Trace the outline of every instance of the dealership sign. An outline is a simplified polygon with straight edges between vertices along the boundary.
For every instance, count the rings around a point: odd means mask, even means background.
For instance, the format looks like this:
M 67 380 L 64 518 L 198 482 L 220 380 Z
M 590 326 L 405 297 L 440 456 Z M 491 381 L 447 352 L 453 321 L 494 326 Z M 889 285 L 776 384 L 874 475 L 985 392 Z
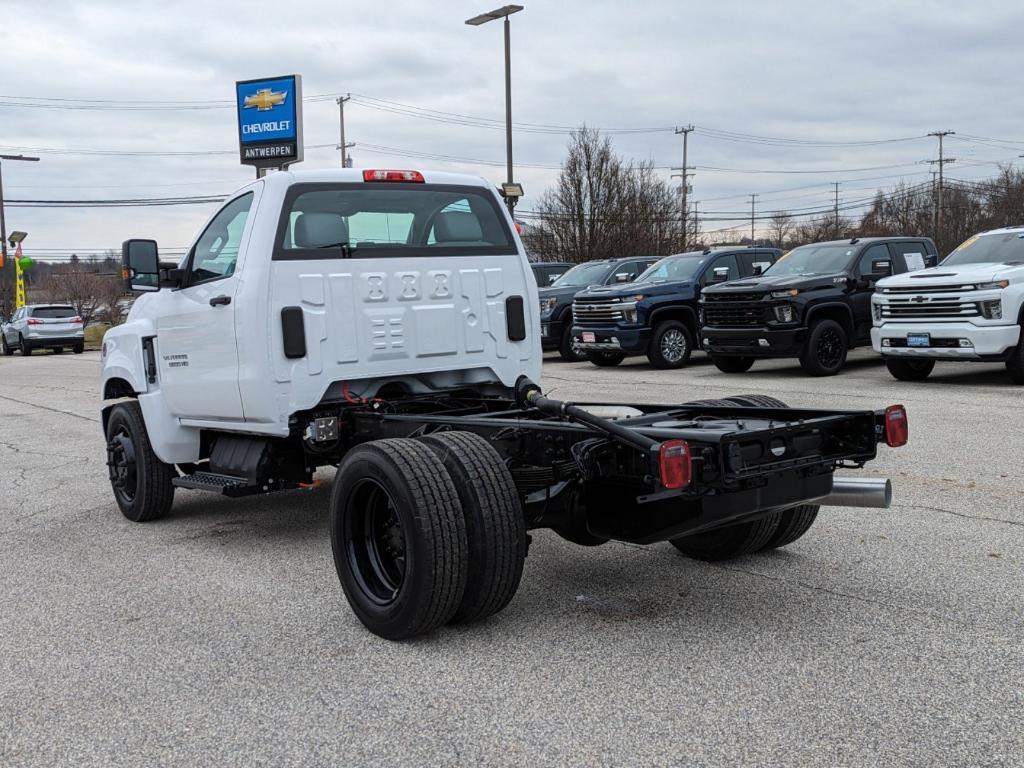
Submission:
M 302 121 L 302 95 L 300 74 L 236 82 L 236 104 L 238 120 L 241 163 L 262 168 L 274 167 L 281 168 L 303 160 Z

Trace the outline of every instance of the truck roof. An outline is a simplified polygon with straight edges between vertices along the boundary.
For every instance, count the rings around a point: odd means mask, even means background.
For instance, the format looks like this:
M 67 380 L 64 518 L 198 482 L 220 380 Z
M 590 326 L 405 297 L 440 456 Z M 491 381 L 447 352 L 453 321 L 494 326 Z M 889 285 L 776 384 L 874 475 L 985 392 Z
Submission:
M 309 170 L 292 170 L 268 173 L 263 179 L 270 188 L 285 187 L 300 183 L 363 182 L 363 170 L 376 170 L 382 167 L 375 168 L 344 168 Z M 484 187 L 493 189 L 496 185 L 482 177 L 473 175 L 420 169 L 400 169 L 404 170 L 415 170 L 422 174 L 426 183 Z
M 1011 225 L 979 233 L 977 236 L 984 236 L 1004 234 L 1014 233 L 1019 234 L 1024 234 L 1024 225 Z

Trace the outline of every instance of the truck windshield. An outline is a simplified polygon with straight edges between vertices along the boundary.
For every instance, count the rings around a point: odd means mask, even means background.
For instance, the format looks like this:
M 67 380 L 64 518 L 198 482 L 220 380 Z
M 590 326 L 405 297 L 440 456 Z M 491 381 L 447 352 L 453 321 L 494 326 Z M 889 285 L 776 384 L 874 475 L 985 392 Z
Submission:
M 857 246 L 846 243 L 832 243 L 828 244 L 810 244 L 796 248 L 783 256 L 763 273 L 767 275 L 777 276 L 822 275 L 845 271 L 851 266 Z
M 654 264 L 638 277 L 635 282 L 659 282 L 681 280 L 686 280 L 692 278 L 706 259 L 704 254 L 698 255 L 680 255 L 663 258 Z
M 1004 263 L 1015 262 L 1024 263 L 1024 231 L 972 237 L 960 245 L 942 262 L 942 266 L 950 266 L 987 263 Z
M 381 258 L 386 257 L 480 255 L 502 255 L 518 253 L 505 217 L 492 193 L 483 187 L 410 183 L 349 183 L 317 184 L 293 185 L 286 197 L 274 259 L 303 259 L 353 257 Z
M 562 274 L 550 287 L 577 287 L 601 284 L 604 280 L 609 268 L 609 263 L 584 263 L 576 266 Z

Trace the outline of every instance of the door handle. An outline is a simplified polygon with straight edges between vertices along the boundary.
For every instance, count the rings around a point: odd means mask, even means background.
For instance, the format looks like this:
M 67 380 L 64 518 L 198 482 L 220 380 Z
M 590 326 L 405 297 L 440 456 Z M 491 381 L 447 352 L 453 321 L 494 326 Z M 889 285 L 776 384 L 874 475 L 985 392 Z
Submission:
M 230 296 L 222 295 L 210 299 L 209 302 L 210 306 L 214 307 L 219 306 L 225 306 L 230 304 L 232 300 Z

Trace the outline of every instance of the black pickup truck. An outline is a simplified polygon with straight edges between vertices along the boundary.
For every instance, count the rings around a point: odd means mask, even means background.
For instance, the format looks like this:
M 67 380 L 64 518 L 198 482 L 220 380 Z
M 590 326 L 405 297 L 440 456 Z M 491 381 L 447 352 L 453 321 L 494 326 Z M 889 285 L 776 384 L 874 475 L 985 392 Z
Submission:
M 749 370 L 757 358 L 797 357 L 805 373 L 814 376 L 834 375 L 843 368 L 849 348 L 870 343 L 871 318 L 871 296 L 878 278 L 936 265 L 938 252 L 930 238 L 888 237 L 883 238 L 859 238 L 810 244 L 792 250 L 759 276 L 705 289 L 701 301 L 701 338 L 715 365 L 723 372 L 740 373 Z
M 781 254 L 781 250 L 769 248 L 727 247 L 677 254 L 661 259 L 632 283 L 591 288 L 577 293 L 573 306 L 573 339 L 579 349 L 585 351 L 593 364 L 600 366 L 617 366 L 627 355 L 646 355 L 653 367 L 664 369 L 679 368 L 686 364 L 698 338 L 698 299 L 704 286 L 756 275 L 771 265 Z

